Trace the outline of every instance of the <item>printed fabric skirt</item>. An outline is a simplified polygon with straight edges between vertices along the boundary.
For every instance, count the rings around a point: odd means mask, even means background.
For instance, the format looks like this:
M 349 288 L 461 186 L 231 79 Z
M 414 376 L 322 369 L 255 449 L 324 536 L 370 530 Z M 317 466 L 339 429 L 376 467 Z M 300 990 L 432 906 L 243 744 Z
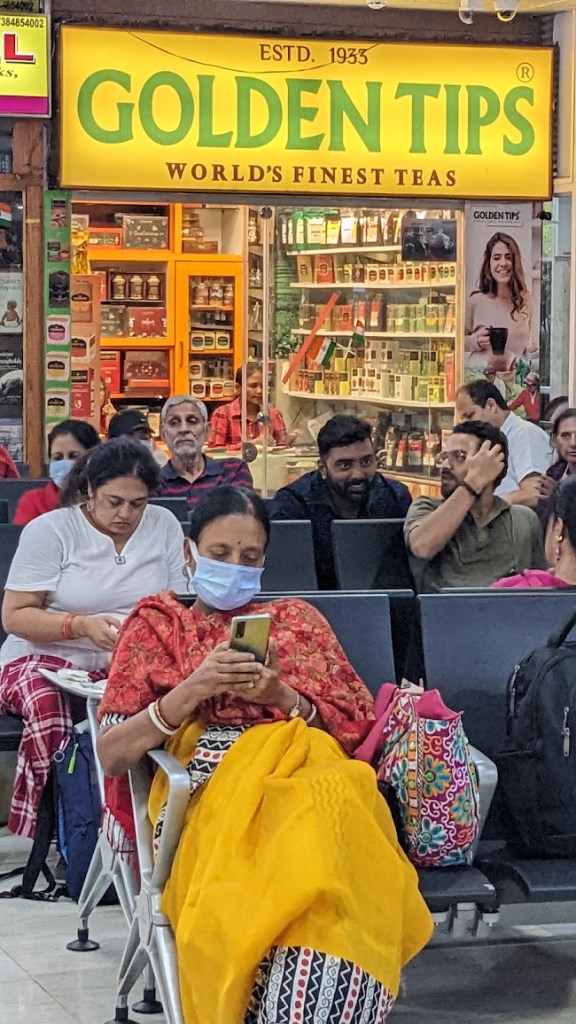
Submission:
M 334 739 L 297 721 L 247 727 L 187 725 L 169 742 L 168 748 L 189 769 L 191 796 L 187 817 L 162 906 L 172 923 L 178 951 L 181 994 L 186 1024 L 384 1024 L 395 1001 L 403 965 L 425 945 L 431 933 L 431 918 L 419 893 L 416 875 L 398 845 L 390 814 L 378 790 L 371 767 L 348 759 Z M 167 788 L 160 772 L 151 787 L 150 810 L 157 849 L 165 820 Z

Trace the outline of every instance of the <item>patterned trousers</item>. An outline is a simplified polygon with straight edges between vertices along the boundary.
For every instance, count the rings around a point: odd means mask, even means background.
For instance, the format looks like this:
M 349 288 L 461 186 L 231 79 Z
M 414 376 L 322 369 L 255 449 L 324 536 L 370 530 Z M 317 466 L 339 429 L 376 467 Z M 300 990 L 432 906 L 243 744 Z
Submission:
M 63 668 L 75 668 L 68 662 L 58 657 L 31 655 L 16 659 L 0 668 L 0 713 L 12 713 L 24 718 L 24 730 L 18 753 L 16 777 L 8 824 L 12 833 L 34 839 L 38 807 L 50 770 L 53 756 L 60 744 L 72 727 L 72 717 L 68 699 L 39 673 L 40 667 L 56 671 Z
M 395 1002 L 388 991 L 366 972 L 351 962 L 310 949 L 291 947 L 277 947 L 261 962 L 244 1024 L 384 1024 Z

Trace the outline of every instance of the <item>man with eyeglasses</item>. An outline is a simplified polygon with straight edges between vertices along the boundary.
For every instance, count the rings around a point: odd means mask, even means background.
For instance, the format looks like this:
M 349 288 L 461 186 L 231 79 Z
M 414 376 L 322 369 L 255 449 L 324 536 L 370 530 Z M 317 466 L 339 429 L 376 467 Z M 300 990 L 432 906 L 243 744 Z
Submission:
M 499 578 L 523 572 L 526 568 L 546 568 L 546 563 L 538 520 L 534 512 L 522 505 L 512 505 L 494 494 L 508 470 L 508 443 L 502 432 L 487 422 L 467 421 L 457 425 L 437 459 L 440 475 L 442 500 L 423 496 L 413 502 L 406 519 L 405 534 L 412 570 L 419 592 L 436 592 L 447 587 L 488 587 Z
M 275 497 L 271 513 L 272 519 L 311 520 L 313 533 L 317 577 L 320 589 L 338 589 L 332 540 L 332 522 L 337 519 L 392 518 L 404 518 L 411 504 L 411 496 L 406 486 L 400 482 L 386 478 L 378 473 L 370 423 L 353 416 L 336 414 L 320 429 L 317 440 L 319 453 L 318 468 L 278 491 Z

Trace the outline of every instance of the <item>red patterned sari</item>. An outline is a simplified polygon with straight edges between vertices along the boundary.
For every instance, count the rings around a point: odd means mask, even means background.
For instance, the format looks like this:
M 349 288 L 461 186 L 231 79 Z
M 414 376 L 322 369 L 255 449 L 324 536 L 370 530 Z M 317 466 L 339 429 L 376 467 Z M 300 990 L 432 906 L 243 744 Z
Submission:
M 231 620 L 239 611 L 203 614 L 181 604 L 173 594 L 164 593 L 140 602 L 123 626 L 110 669 L 107 688 L 100 707 L 100 715 L 112 713 L 130 716 L 139 712 L 195 671 L 217 644 L 229 638 Z M 350 665 L 326 620 L 312 607 L 299 599 L 282 599 L 265 604 L 250 604 L 241 609 L 242 614 L 262 614 L 263 609 L 272 616 L 271 636 L 277 644 L 282 681 L 315 704 L 327 730 L 350 755 L 374 723 L 374 701 Z M 201 705 L 197 714 L 206 724 L 249 725 L 283 720 L 284 716 L 278 710 L 227 695 L 222 695 Z

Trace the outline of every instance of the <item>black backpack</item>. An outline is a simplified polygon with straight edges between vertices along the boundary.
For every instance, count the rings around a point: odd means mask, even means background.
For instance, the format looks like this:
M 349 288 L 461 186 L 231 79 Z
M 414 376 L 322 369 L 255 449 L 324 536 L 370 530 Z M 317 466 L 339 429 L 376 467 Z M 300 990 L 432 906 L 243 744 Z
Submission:
M 545 646 L 537 649 L 517 666 L 509 680 L 507 690 L 507 747 L 498 760 L 499 782 L 503 803 L 503 822 L 510 846 L 523 857 L 576 858 L 576 642 L 565 642 L 576 623 L 576 612 L 561 630 L 550 638 Z
M 34 900 L 53 901 L 64 895 L 78 901 L 97 841 L 101 815 L 101 807 L 96 775 L 95 758 L 90 733 L 74 727 L 54 756 L 51 771 L 40 802 L 35 837 L 26 866 L 22 869 L 15 869 L 0 876 L 0 881 L 19 874 L 23 875 L 22 883 L 8 891 L 0 892 L 0 899 L 20 897 Z M 66 865 L 66 884 L 58 885 L 47 862 L 54 838 Z M 115 891 L 111 886 L 101 902 L 109 903 L 116 902 Z M 41 873 L 48 884 L 44 890 L 38 891 L 35 887 Z

